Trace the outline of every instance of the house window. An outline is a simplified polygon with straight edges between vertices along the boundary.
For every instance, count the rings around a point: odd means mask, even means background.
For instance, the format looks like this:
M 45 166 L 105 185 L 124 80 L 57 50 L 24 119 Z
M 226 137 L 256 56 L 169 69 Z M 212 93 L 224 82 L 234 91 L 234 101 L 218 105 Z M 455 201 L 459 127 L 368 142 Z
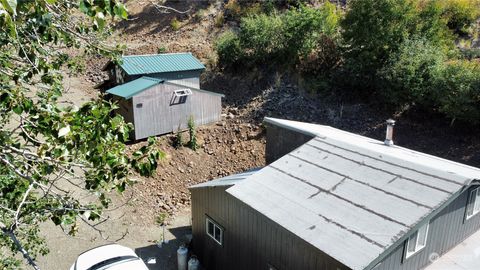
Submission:
M 467 220 L 474 216 L 475 215 L 480 212 L 480 188 L 478 187 L 470 191 L 469 199 L 468 201 L 466 214 L 466 218 Z
M 426 246 L 427 239 L 429 227 L 429 222 L 428 222 L 421 227 L 413 234 L 408 238 L 406 245 L 406 258 L 408 258 L 422 249 Z
M 206 220 L 206 229 L 207 235 L 208 235 L 216 242 L 220 245 L 224 244 L 223 243 L 223 233 L 224 229 L 217 223 L 211 219 L 207 217 Z

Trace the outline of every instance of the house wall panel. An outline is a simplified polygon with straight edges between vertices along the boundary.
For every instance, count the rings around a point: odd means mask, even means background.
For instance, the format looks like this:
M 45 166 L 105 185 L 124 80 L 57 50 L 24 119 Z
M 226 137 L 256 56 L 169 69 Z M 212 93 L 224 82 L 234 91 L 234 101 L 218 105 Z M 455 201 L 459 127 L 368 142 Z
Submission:
M 266 137 L 266 163 L 269 164 L 287 154 L 312 139 L 315 136 L 304 134 L 294 131 L 275 125 L 268 125 Z
M 405 270 L 422 269 L 431 263 L 431 259 L 432 254 L 437 254 L 441 256 L 460 243 L 472 234 L 480 229 L 480 213 L 466 221 L 465 219 L 465 212 L 470 189 L 462 193 L 459 197 L 454 200 L 430 221 L 429 230 L 426 247 L 410 257 L 406 260 L 404 253 L 405 243 L 401 244 L 374 269 L 377 270 Z

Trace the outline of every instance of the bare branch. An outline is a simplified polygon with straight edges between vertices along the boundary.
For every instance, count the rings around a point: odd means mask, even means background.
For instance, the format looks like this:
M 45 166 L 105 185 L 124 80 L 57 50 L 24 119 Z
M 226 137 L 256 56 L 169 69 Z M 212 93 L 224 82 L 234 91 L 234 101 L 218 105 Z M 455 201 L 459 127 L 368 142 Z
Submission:
M 31 183 L 28 188 L 23 197 L 15 213 L 13 225 L 12 223 L 10 230 L 12 231 L 17 227 L 20 213 L 23 206 L 28 196 L 33 189 L 34 187 L 34 183 Z
M 172 11 L 181 14 L 185 14 L 189 12 L 190 12 L 191 8 L 188 8 L 190 9 L 184 11 L 180 11 L 176 9 L 171 7 L 158 4 L 152 1 L 151 0 L 151 4 L 159 11 L 163 13 L 170 13 L 167 11 Z

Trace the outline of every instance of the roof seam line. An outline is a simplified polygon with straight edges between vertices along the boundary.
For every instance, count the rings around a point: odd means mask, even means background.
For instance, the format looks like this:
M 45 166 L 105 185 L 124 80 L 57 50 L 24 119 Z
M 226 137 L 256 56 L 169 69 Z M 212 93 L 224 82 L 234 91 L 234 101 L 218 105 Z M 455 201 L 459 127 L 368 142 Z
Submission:
M 269 167 L 289 176 L 293 178 L 310 186 L 314 187 L 318 190 L 319 190 L 336 198 L 346 202 L 356 207 L 371 213 L 384 219 L 397 224 L 403 226 L 407 228 L 409 227 L 408 225 L 380 213 L 349 200 L 342 197 L 336 194 L 324 189 L 305 180 L 291 174 L 278 168 L 271 165 Z
M 316 141 L 329 145 L 333 147 L 337 148 L 356 154 L 381 162 L 397 167 L 415 172 L 424 175 L 437 179 L 454 184 L 461 186 L 463 186 L 463 184 L 461 184 L 453 180 L 443 177 L 430 174 L 410 168 L 397 164 L 381 159 L 369 155 L 358 153 L 360 152 L 355 151 L 345 148 L 326 142 L 326 141 L 315 138 Z
M 423 183 L 411 178 L 403 176 L 399 174 L 396 174 L 392 172 L 366 164 L 365 162 L 360 162 L 356 160 L 344 157 L 338 154 L 310 144 L 306 142 L 306 145 L 316 149 L 339 157 L 349 161 L 353 162 L 362 166 L 365 166 L 372 169 L 383 172 L 390 175 L 399 177 L 399 178 L 413 182 L 423 186 L 449 194 L 451 194 L 452 193 L 448 191 L 434 186 Z
M 349 229 L 346 227 L 320 214 L 316 214 L 327 222 L 331 223 L 342 229 L 347 231 L 365 240 L 370 243 L 375 245 L 385 250 L 386 246 L 379 243 L 374 240 L 371 239 L 363 234 L 353 230 Z
M 338 175 L 345 178 L 344 179 L 344 180 L 349 179 L 353 181 L 371 188 L 380 191 L 384 193 L 409 202 L 418 206 L 420 206 L 424 207 L 428 209 L 432 209 L 432 207 L 425 205 L 399 195 L 382 189 L 362 181 L 340 173 L 327 168 L 299 157 L 295 155 L 291 154 L 288 154 L 291 156 L 302 161 L 317 167 L 324 170 Z

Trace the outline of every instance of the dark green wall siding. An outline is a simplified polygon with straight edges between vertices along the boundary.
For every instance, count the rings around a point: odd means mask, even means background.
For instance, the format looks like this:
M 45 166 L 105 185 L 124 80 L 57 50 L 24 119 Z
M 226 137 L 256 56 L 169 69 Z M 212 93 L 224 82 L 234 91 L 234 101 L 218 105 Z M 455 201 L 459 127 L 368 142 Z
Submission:
M 313 136 L 304 134 L 284 128 L 275 125 L 267 124 L 266 147 L 266 163 L 269 164 L 287 154 L 305 143 L 315 137 Z
M 294 269 L 343 270 L 350 269 L 304 241 L 293 234 L 227 193 L 224 187 L 204 188 L 192 189 L 192 211 L 193 251 L 200 259 L 201 264 L 208 270 L 218 270 L 223 269 L 243 270 L 268 269 L 269 264 L 280 270 Z M 219 245 L 206 234 L 205 221 L 207 215 L 225 228 L 223 246 Z
M 398 247 L 374 269 L 377 270 L 408 270 L 421 269 L 431 263 L 429 258 L 432 253 L 436 253 L 440 255 L 444 254 L 464 240 L 480 228 L 480 213 L 466 221 L 464 217 L 469 191 L 464 192 L 430 221 L 427 243 L 426 247 L 407 259 L 404 259 L 404 243 Z

